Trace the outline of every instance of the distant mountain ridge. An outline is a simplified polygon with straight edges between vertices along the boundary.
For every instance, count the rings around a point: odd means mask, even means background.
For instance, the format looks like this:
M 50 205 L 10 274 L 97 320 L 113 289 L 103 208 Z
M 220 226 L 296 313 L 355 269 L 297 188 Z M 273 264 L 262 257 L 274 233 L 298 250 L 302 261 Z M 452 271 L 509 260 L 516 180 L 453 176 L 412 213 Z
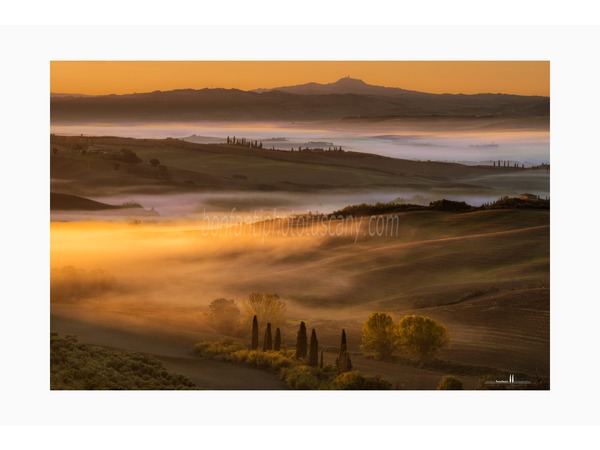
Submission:
M 347 94 L 370 95 L 391 96 L 406 93 L 419 93 L 421 92 L 392 87 L 387 87 L 367 84 L 362 80 L 349 77 L 339 79 L 336 82 L 324 84 L 312 82 L 299 85 L 289 86 L 285 86 L 267 89 L 257 89 L 253 91 L 260 93 L 275 91 L 280 91 L 294 94 L 305 95 Z
M 333 83 L 325 84 L 313 83 L 269 89 L 246 91 L 235 89 L 182 89 L 120 95 L 79 96 L 51 94 L 51 122 L 126 121 L 164 121 L 229 120 L 247 121 L 258 120 L 326 120 L 363 117 L 422 117 L 433 116 L 473 118 L 478 117 L 549 117 L 549 97 L 502 94 L 434 94 L 387 87 L 370 85 L 361 80 L 350 78 L 343 78 Z

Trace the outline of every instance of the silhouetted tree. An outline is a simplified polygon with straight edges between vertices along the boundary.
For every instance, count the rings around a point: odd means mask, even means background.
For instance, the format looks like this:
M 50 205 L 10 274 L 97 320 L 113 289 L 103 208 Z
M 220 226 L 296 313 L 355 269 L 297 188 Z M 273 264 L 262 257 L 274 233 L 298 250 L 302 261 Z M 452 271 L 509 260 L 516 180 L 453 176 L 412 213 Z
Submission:
M 233 333 L 239 321 L 240 315 L 240 311 L 234 299 L 219 298 L 211 302 L 209 306 L 209 310 L 205 315 L 205 319 L 213 328 L 222 333 L 227 334 Z
M 281 335 L 280 328 L 276 328 L 275 336 L 274 341 L 273 349 L 276 351 L 282 350 L 281 349 Z
M 296 359 L 302 359 L 306 358 L 307 354 L 307 336 L 305 323 L 302 321 L 300 324 L 297 336 L 296 349 L 296 356 L 295 354 Z
M 320 355 L 320 366 L 319 364 L 320 369 L 323 369 L 324 363 L 323 364 L 324 357 L 323 359 L 324 354 L 323 350 L 321 350 Z
M 352 371 L 352 365 L 349 353 L 347 347 L 347 345 L 345 329 L 343 329 L 341 339 L 340 352 L 337 358 L 335 363 L 339 374 L 346 372 Z
M 227 138 L 227 144 L 230 144 L 230 139 L 228 135 Z
M 258 347 L 258 322 L 256 314 L 253 318 L 252 327 L 251 350 L 256 350 Z
M 343 329 L 342 332 L 340 350 L 340 354 L 346 351 L 347 351 L 347 346 L 345 329 Z
M 276 293 L 254 292 L 249 295 L 248 299 L 244 299 L 241 303 L 242 309 L 242 322 L 248 324 L 254 315 L 258 317 L 260 327 L 265 326 L 267 322 L 271 323 L 273 327 L 278 327 L 285 321 L 286 305 Z
M 318 347 L 318 342 L 315 329 L 312 329 L 310 341 L 310 346 L 309 350 L 308 363 L 310 366 L 317 367 L 319 362 Z
M 273 346 L 272 339 L 271 324 L 267 323 L 264 340 L 263 345 L 263 351 L 272 350 Z

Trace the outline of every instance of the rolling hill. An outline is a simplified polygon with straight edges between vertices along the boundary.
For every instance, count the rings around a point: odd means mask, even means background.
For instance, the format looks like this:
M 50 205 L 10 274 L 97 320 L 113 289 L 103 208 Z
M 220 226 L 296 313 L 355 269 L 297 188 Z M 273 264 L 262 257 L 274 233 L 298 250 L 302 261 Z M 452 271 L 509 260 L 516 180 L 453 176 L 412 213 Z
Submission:
M 502 187 L 503 180 L 510 175 L 510 189 L 532 191 L 538 185 L 546 191 L 547 175 L 526 169 L 485 166 L 470 166 L 454 163 L 405 160 L 358 152 L 295 152 L 253 148 L 224 144 L 199 144 L 173 139 L 158 140 L 111 137 L 94 137 L 95 152 L 83 154 L 78 148 L 87 147 L 90 138 L 75 136 L 53 136 L 50 145 L 57 150 L 51 157 L 51 184 L 55 192 L 85 196 L 96 191 L 107 193 L 126 187 L 129 191 L 194 192 L 204 191 L 291 192 L 299 193 L 336 191 L 435 190 L 450 193 L 484 192 L 493 195 L 497 186 Z M 132 151 L 144 162 L 128 163 L 117 159 L 122 148 Z M 150 159 L 158 159 L 163 169 L 150 165 Z

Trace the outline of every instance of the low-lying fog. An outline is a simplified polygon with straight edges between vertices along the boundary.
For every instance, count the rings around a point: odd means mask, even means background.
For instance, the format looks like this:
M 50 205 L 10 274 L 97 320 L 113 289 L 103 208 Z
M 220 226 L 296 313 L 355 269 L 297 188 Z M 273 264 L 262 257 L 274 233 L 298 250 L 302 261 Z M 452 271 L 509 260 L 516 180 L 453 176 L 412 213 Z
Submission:
M 485 188 L 446 188 L 442 190 L 433 189 L 428 191 L 406 190 L 351 191 L 347 190 L 307 193 L 261 192 L 213 192 L 170 194 L 146 194 L 125 192 L 109 196 L 89 196 L 94 200 L 113 205 L 119 205 L 133 201 L 140 203 L 145 210 L 128 209 L 93 211 L 52 211 L 52 221 L 89 220 L 95 219 L 119 221 L 138 219 L 145 221 L 157 221 L 174 219 L 203 220 L 207 217 L 230 215 L 250 216 L 255 221 L 270 217 L 283 217 L 291 214 L 320 213 L 331 213 L 346 206 L 364 203 L 391 202 L 427 205 L 433 201 L 443 199 L 464 201 L 473 206 L 477 206 L 494 201 L 503 196 L 516 196 L 526 191 L 544 198 L 549 195 L 549 174 L 545 171 L 528 171 L 509 174 L 488 175 L 484 177 L 469 179 L 470 184 L 485 186 Z
M 308 122 L 234 122 L 158 123 L 78 124 L 52 124 L 51 133 L 64 134 L 105 135 L 140 138 L 187 138 L 191 136 L 194 142 L 205 143 L 225 142 L 227 135 L 262 140 L 266 147 L 274 146 L 280 150 L 301 147 L 320 147 L 341 146 L 346 150 L 372 153 L 404 159 L 446 161 L 468 164 L 490 163 L 497 160 L 509 160 L 527 166 L 549 163 L 549 131 L 547 123 L 531 121 L 518 122 L 487 119 L 475 120 L 415 120 L 407 119 L 370 123 L 362 121 Z

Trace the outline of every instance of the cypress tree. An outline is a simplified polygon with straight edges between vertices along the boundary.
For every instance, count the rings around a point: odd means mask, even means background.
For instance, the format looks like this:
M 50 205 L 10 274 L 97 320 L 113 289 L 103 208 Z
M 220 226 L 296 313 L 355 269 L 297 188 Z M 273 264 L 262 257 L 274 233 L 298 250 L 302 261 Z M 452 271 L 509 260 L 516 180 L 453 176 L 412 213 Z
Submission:
M 348 353 L 345 330 L 343 328 L 342 333 L 340 349 L 340 353 L 336 359 L 336 366 L 339 374 L 346 372 L 352 371 L 352 365 L 349 352 Z
M 263 345 L 263 351 L 272 350 L 273 347 L 272 342 L 271 323 L 267 323 Z
M 345 329 L 343 329 L 342 332 L 341 340 L 340 353 L 341 354 L 347 351 L 347 346 Z
M 255 315 L 254 314 L 252 328 L 251 349 L 255 351 L 258 347 L 258 325 L 257 316 Z
M 321 350 L 320 355 L 320 366 L 319 364 L 320 369 L 323 369 L 324 364 L 323 363 L 323 352 L 324 354 L 323 350 Z
M 339 374 L 351 371 L 352 369 L 352 365 L 349 353 L 347 351 L 341 354 L 340 354 L 336 360 L 336 364 L 338 371 Z
M 302 321 L 300 324 L 297 336 L 296 349 L 296 356 L 295 354 L 296 359 L 302 359 L 306 358 L 307 354 L 307 340 L 306 327 L 304 322 Z
M 310 346 L 308 360 L 308 365 L 315 367 L 317 367 L 319 362 L 318 347 L 318 342 L 315 329 L 312 329 L 310 341 Z
M 274 341 L 273 349 L 276 351 L 280 351 L 281 349 L 281 335 L 280 328 L 276 328 L 275 336 Z

